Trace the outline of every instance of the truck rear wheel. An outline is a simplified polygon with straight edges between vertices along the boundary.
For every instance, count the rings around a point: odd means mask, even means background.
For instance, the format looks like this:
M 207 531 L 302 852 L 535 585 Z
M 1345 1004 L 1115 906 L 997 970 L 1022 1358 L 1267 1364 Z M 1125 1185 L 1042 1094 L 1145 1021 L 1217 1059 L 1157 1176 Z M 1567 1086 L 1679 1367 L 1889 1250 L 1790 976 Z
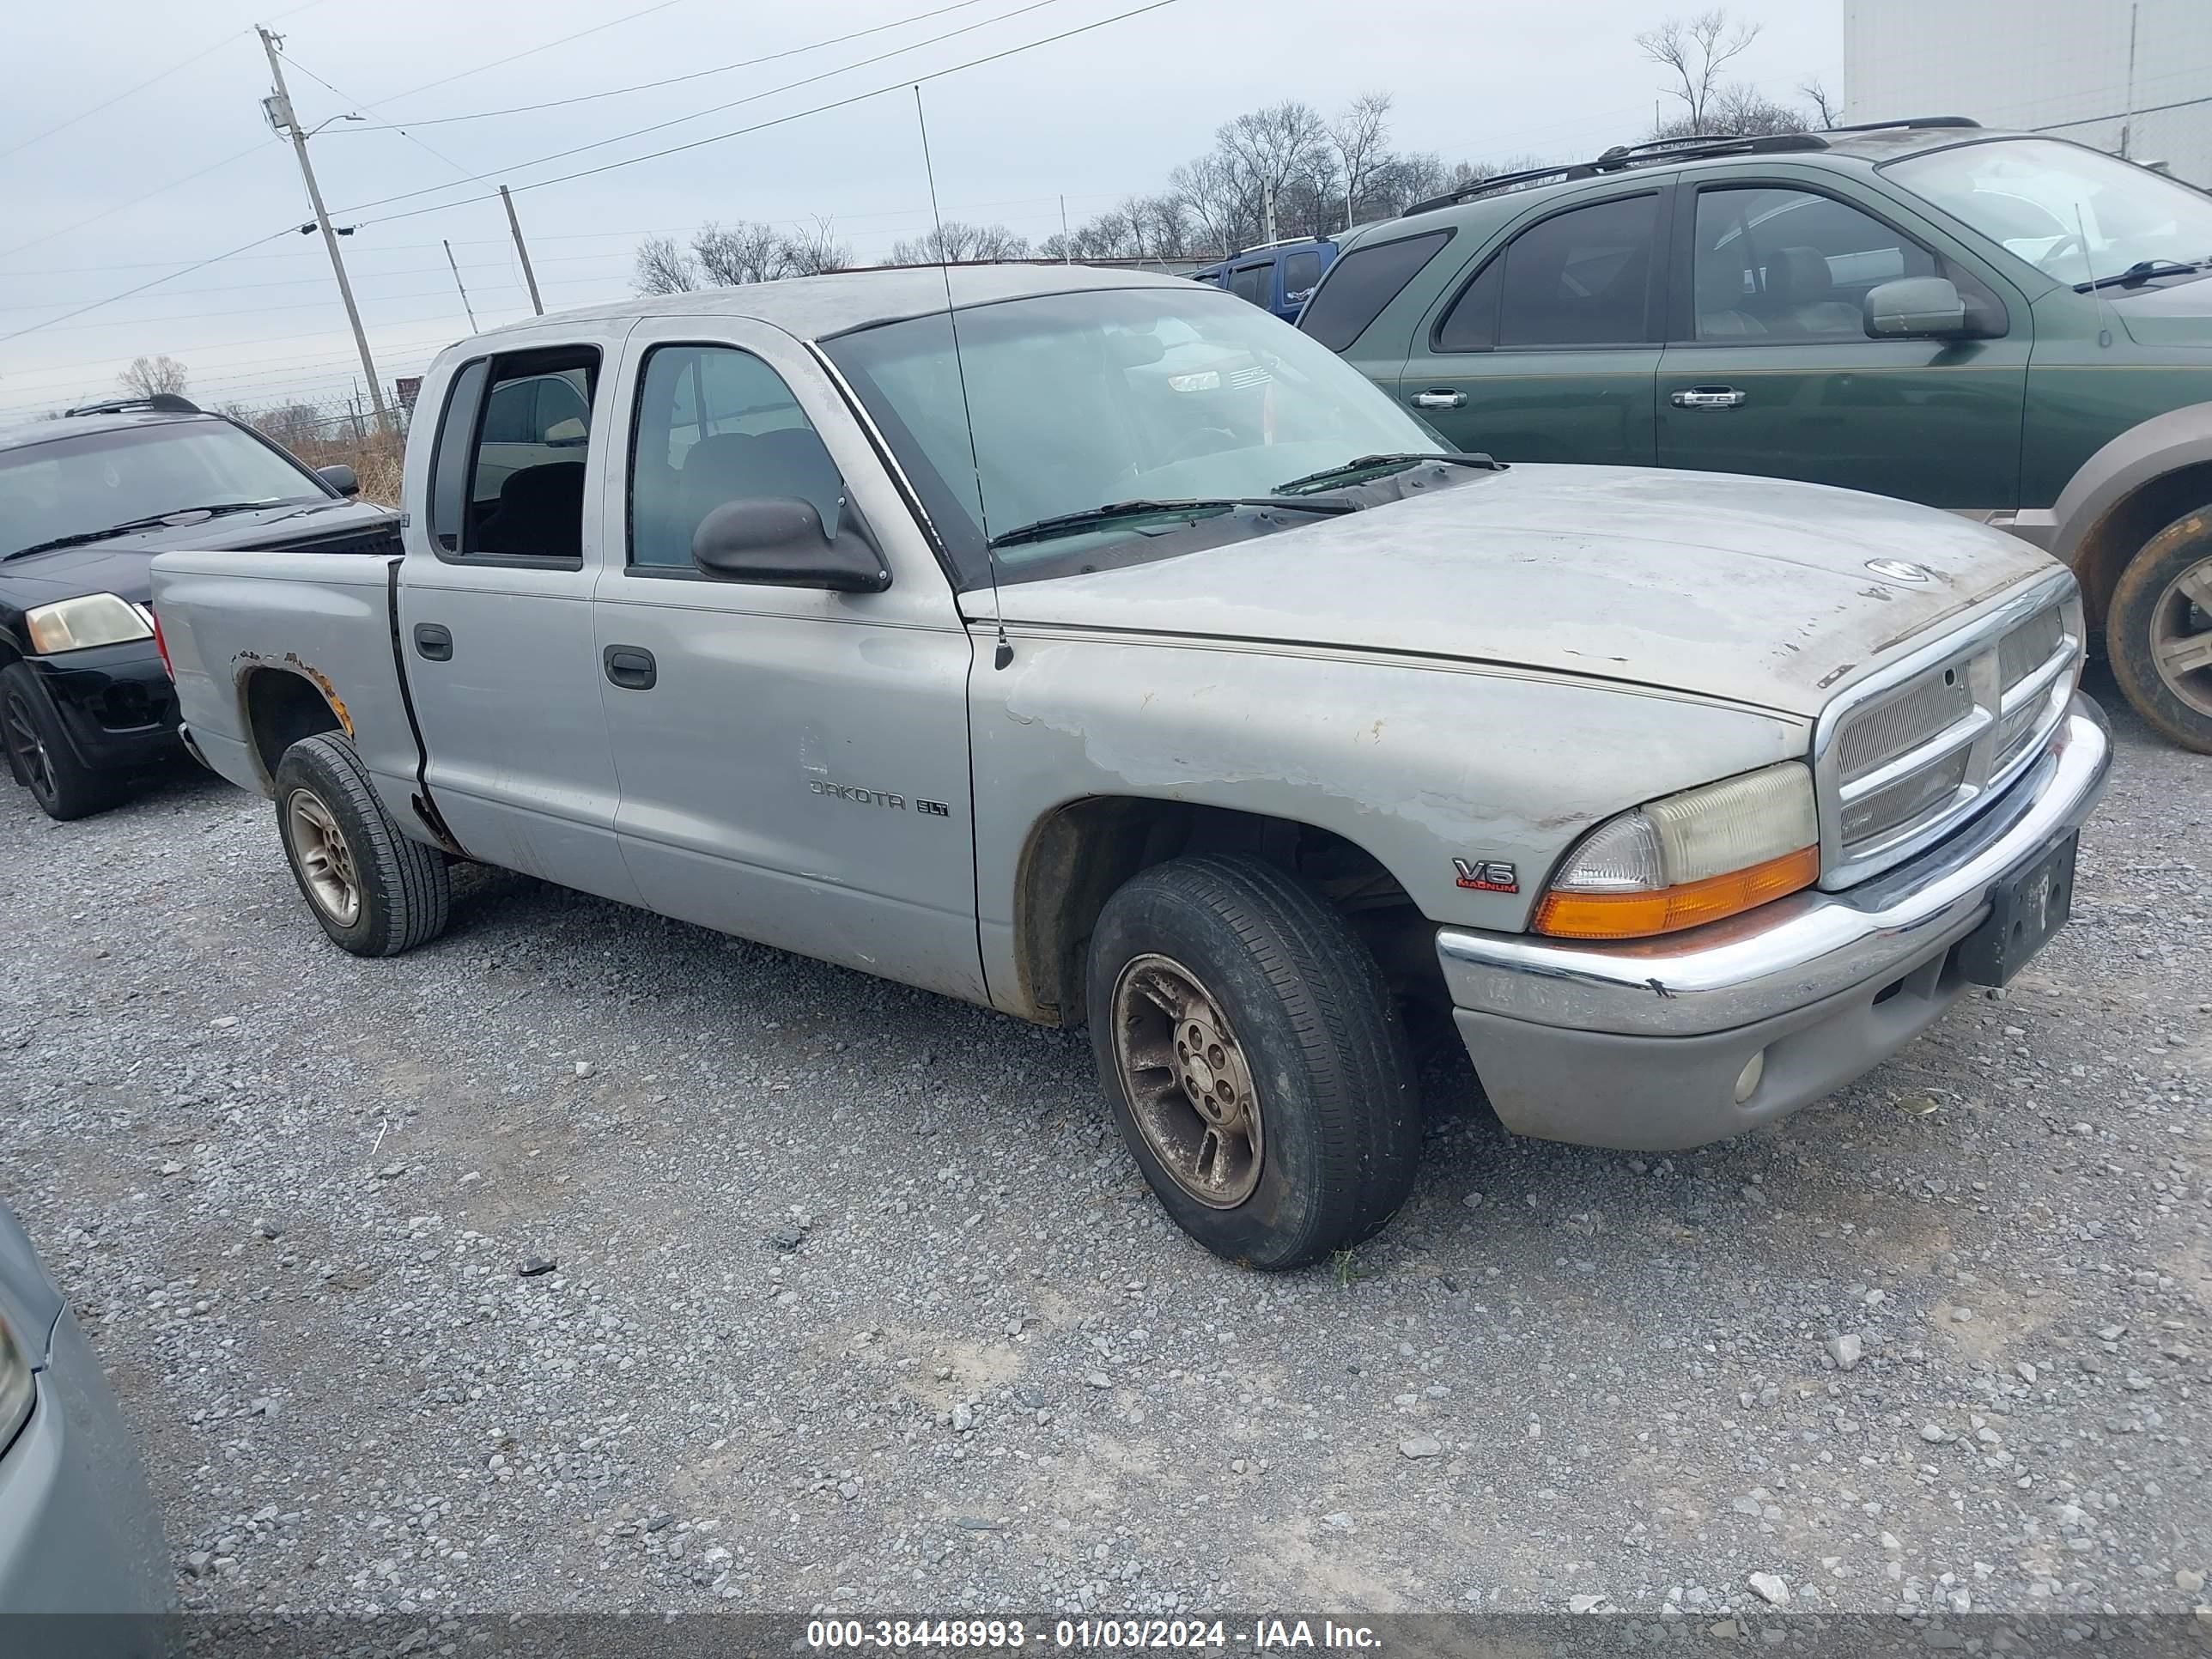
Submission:
M 450 876 L 442 854 L 404 836 L 375 794 L 367 771 L 350 742 L 334 733 L 300 739 L 285 751 L 275 777 L 279 831 L 292 872 L 317 921 L 333 941 L 354 954 L 372 957 L 398 954 L 438 936 L 447 924 L 450 902 Z
M 1255 858 L 1200 855 L 1143 870 L 1109 897 L 1094 931 L 1089 964 L 1088 1017 L 1102 1079 L 1118 1127 L 1147 1182 L 1176 1222 L 1216 1255 L 1256 1269 L 1281 1270 L 1303 1267 L 1376 1232 L 1405 1201 L 1417 1168 L 1422 1126 L 1407 1043 L 1381 969 L 1342 916 L 1303 882 Z
M 2107 653 L 2116 678 L 2132 706 L 2164 737 L 2197 753 L 2212 753 L 2212 507 L 2185 515 L 2152 538 L 2129 563 L 2112 591 L 2106 621 Z

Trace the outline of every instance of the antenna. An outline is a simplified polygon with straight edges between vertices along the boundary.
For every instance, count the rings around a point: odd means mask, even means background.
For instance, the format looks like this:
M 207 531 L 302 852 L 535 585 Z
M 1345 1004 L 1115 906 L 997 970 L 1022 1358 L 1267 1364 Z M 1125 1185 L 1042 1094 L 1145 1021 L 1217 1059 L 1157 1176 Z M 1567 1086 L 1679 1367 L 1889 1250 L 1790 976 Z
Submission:
M 1004 670 L 1012 660 L 1013 650 L 1005 631 L 994 555 L 988 526 L 988 508 L 958 335 L 957 315 L 951 283 L 949 254 L 935 188 L 921 84 L 914 87 L 939 265 L 945 288 L 947 316 L 977 493 L 978 519 L 992 589 L 994 617 L 997 635 L 994 655 L 994 668 Z

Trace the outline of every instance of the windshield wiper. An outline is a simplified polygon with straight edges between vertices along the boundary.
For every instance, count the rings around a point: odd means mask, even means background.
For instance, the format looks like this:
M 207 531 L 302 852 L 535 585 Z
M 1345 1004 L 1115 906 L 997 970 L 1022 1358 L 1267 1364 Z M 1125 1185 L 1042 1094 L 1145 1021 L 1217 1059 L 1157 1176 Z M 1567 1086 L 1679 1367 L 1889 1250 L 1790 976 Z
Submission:
M 991 538 L 988 544 L 992 549 L 1048 539 L 1087 530 L 1123 519 L 1188 514 L 1216 514 L 1243 507 L 1286 509 L 1304 514 L 1336 514 L 1358 510 L 1352 503 L 1258 498 L 1206 498 L 1183 500 L 1133 500 L 1042 519 Z
M 7 559 L 94 542 L 168 525 L 170 521 L 195 514 L 216 516 L 280 505 L 283 497 L 270 500 L 218 503 L 179 508 L 123 522 L 98 530 L 78 532 L 53 538 L 16 550 L 4 556 Z
M 2160 259 L 2148 259 L 2136 263 L 2124 270 L 2073 285 L 2076 292 L 2086 293 L 2109 287 L 2136 287 L 2160 276 L 2191 274 L 2206 268 L 2208 262 L 2184 262 Z
M 1309 474 L 1275 487 L 1279 494 L 1314 488 L 1324 488 L 1360 473 L 1374 473 L 1379 476 L 1428 463 L 1457 465 L 1488 471 L 1504 471 L 1506 465 L 1481 453 L 1407 453 L 1373 454 L 1357 458 L 1339 466 Z

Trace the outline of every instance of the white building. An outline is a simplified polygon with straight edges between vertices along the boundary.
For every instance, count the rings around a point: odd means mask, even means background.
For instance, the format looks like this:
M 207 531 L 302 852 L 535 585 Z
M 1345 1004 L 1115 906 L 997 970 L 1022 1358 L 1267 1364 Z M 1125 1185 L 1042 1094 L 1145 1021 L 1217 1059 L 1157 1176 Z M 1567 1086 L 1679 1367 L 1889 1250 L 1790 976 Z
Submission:
M 2047 131 L 2168 168 L 2175 177 L 2212 189 L 2212 0 L 1844 0 L 1844 120 L 1856 122 L 1940 114 L 1967 115 L 1986 125 Z

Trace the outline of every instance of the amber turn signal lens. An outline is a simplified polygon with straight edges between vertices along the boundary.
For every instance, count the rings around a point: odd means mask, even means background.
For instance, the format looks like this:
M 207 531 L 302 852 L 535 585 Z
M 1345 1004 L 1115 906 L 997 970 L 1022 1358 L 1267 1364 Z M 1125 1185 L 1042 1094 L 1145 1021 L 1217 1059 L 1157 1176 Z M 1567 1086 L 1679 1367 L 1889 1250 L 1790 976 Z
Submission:
M 1746 868 L 1657 890 L 1614 893 L 1551 892 L 1540 902 L 1533 924 L 1537 933 L 1553 937 L 1593 939 L 1625 939 L 1669 933 L 1730 916 L 1813 884 L 1820 874 L 1819 848 L 1809 846 Z

